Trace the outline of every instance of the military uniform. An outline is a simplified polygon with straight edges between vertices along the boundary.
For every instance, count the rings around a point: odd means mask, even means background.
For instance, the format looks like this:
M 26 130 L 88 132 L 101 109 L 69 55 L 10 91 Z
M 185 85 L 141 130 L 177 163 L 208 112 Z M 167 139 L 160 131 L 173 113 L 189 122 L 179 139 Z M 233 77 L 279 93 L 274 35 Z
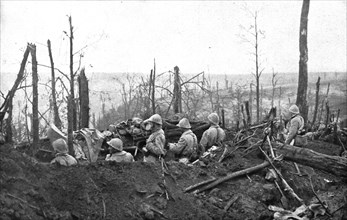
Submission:
M 134 162 L 134 160 L 133 156 L 129 153 L 125 151 L 120 151 L 122 152 L 118 152 L 111 154 L 107 154 L 105 160 L 108 161 L 125 162 Z
M 204 132 L 202 137 L 200 141 L 200 144 L 203 149 L 201 150 L 205 151 L 214 145 L 217 145 L 225 139 L 225 133 L 223 129 L 218 125 L 211 125 L 209 129 Z
M 146 142 L 146 149 L 148 150 L 147 154 L 149 154 L 144 157 L 144 161 L 147 162 L 154 162 L 158 161 L 159 156 L 165 155 L 165 150 L 164 148 L 166 139 L 165 138 L 164 132 L 161 128 L 150 135 Z
M 58 153 L 55 158 L 51 161 L 51 164 L 59 164 L 63 166 L 68 166 L 75 165 L 77 164 L 77 160 L 72 156 L 66 153 Z
M 178 142 L 179 143 L 171 144 L 170 145 L 170 150 L 180 157 L 180 161 L 181 161 L 184 163 L 189 162 L 189 160 L 192 154 L 197 151 L 197 148 L 198 144 L 196 135 L 190 130 L 186 130 L 181 136 Z
M 287 124 L 286 128 L 288 132 L 288 134 L 285 141 L 286 144 L 291 144 L 292 142 L 299 133 L 300 135 L 304 128 L 304 121 L 303 117 L 298 114 L 293 116 L 292 116 L 290 120 Z
M 66 143 L 64 139 L 61 138 L 56 140 L 52 143 L 52 145 L 54 149 L 57 153 L 55 156 L 55 157 L 51 162 L 51 164 L 59 164 L 63 166 L 68 166 L 75 165 L 77 164 L 77 160 L 72 156 L 68 154 L 68 148 Z

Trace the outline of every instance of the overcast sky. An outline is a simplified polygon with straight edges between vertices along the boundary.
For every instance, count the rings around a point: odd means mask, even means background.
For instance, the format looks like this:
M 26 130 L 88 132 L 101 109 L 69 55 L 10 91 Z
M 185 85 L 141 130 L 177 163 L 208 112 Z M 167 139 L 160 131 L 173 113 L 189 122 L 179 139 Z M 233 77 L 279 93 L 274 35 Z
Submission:
M 47 39 L 51 40 L 54 60 L 57 68 L 68 73 L 69 63 L 68 53 L 69 43 L 63 31 L 69 31 L 67 15 L 71 15 L 75 31 L 74 52 L 88 45 L 83 51 L 82 65 L 86 67 L 87 72 L 137 72 L 148 73 L 153 65 L 153 59 L 156 59 L 158 73 L 170 70 L 177 65 L 183 73 L 197 73 L 203 71 L 213 74 L 250 74 L 253 67 L 250 45 L 239 40 L 240 26 L 249 27 L 253 21 L 247 12 L 243 1 L 122 1 L 1 1 L 1 40 L 0 55 L 1 63 L 0 70 L 3 82 L 5 72 L 18 72 L 27 42 L 35 43 L 37 47 L 37 59 L 40 64 L 50 65 L 46 45 Z M 302 1 L 246 1 L 249 11 L 260 10 L 258 25 L 265 33 L 265 38 L 260 40 L 264 70 L 271 73 L 273 67 L 277 72 L 297 72 L 299 57 L 299 29 Z M 347 48 L 346 43 L 346 0 L 311 0 L 308 25 L 308 44 L 309 56 L 308 67 L 309 71 L 346 71 Z M 39 66 L 39 73 L 48 71 Z

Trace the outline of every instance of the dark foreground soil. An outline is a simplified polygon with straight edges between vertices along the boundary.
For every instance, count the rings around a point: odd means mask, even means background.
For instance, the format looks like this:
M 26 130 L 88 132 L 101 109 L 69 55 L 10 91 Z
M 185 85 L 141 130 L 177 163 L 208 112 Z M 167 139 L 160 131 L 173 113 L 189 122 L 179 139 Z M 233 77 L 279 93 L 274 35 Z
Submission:
M 187 193 L 182 191 L 187 187 L 213 177 L 220 178 L 232 172 L 254 166 L 263 162 L 261 155 L 257 150 L 243 157 L 242 152 L 248 145 L 238 150 L 221 164 L 217 162 L 222 152 L 217 152 L 215 157 L 204 161 L 206 166 L 197 165 L 188 166 L 171 161 L 167 163 L 169 174 L 164 174 L 164 179 L 160 164 L 148 164 L 141 162 L 122 164 L 107 162 L 101 160 L 94 164 L 71 167 L 60 167 L 40 162 L 16 150 L 10 145 L 1 145 L 0 150 L 0 219 L 127 219 L 273 219 L 273 212 L 268 210 L 269 205 L 281 206 L 280 200 L 281 196 L 274 183 L 265 180 L 267 168 L 252 174 L 227 181 L 212 189 L 199 194 Z M 300 165 L 300 170 L 304 173 L 303 177 L 298 176 L 292 162 L 281 161 L 278 165 L 288 183 L 307 205 L 316 200 L 312 191 L 308 175 L 312 177 L 313 186 L 317 194 L 328 206 L 330 212 L 337 210 L 332 217 L 318 216 L 314 219 L 347 219 L 347 207 L 338 209 L 347 203 L 347 183 L 338 177 L 304 166 Z M 322 153 L 333 155 L 338 155 L 340 147 L 335 145 L 317 141 L 310 143 L 308 147 Z M 238 198 L 227 211 L 223 210 L 231 198 Z M 301 205 L 297 202 L 290 198 L 290 207 L 293 210 Z

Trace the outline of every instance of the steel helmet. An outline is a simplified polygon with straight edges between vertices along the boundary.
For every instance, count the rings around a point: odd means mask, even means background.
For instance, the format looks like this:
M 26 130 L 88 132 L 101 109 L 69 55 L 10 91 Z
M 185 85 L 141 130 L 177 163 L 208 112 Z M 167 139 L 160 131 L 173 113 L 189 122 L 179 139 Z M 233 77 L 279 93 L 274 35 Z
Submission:
M 191 128 L 191 126 L 188 119 L 186 118 L 182 118 L 177 125 L 179 127 L 189 129 Z
M 159 114 L 155 114 L 153 115 L 148 119 L 145 121 L 149 122 L 147 121 L 151 122 L 161 125 L 162 125 L 162 119 L 160 115 Z
M 64 139 L 61 138 L 56 140 L 52 143 L 52 145 L 55 151 L 57 151 L 59 153 L 68 153 L 68 148 L 66 143 Z
M 136 126 L 140 126 L 140 124 L 141 124 L 143 120 L 137 117 L 134 117 L 132 120 L 132 124 Z
M 114 138 L 107 142 L 108 146 L 109 145 L 113 148 L 120 151 L 123 151 L 123 143 L 121 139 L 117 138 Z
M 208 119 L 212 124 L 217 125 L 219 124 L 219 117 L 217 113 L 211 113 L 208 117 Z
M 293 105 L 289 108 L 289 112 L 296 114 L 299 114 L 299 110 L 298 106 L 294 104 L 295 105 Z

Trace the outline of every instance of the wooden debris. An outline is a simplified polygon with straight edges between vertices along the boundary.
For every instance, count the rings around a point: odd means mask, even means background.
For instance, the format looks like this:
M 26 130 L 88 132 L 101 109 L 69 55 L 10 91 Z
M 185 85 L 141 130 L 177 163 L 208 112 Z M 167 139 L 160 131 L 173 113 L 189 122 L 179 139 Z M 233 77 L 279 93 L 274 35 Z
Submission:
M 213 176 L 212 178 L 201 182 L 190 186 L 184 189 L 184 192 L 187 192 L 197 188 L 203 185 L 207 184 L 216 180 L 215 176 L 214 178 Z
M 305 205 L 304 201 L 297 195 L 284 178 L 281 173 L 274 165 L 272 161 L 267 154 L 263 151 L 261 147 L 259 145 L 259 148 L 264 155 L 267 160 L 272 167 L 276 172 L 280 178 L 285 188 L 285 191 L 289 191 L 288 192 L 293 198 L 297 199 L 300 203 L 300 204 Z
M 151 210 L 160 215 L 166 219 L 170 219 L 165 215 L 163 215 L 165 214 L 152 206 L 149 206 Z
M 30 207 L 36 210 L 40 210 L 41 209 L 37 207 L 33 205 L 32 205 L 28 202 L 25 200 L 15 196 L 11 194 L 7 193 L 6 195 L 10 197 L 14 198 L 24 203 L 25 203 Z
M 228 174 L 227 176 L 220 178 L 198 190 L 194 191 L 195 193 L 199 193 L 212 188 L 220 184 L 221 183 L 237 177 L 251 173 L 262 169 L 270 165 L 271 164 L 267 161 L 264 161 L 264 162 L 260 164 L 253 167 L 248 168 L 234 173 Z
M 224 211 L 227 212 L 232 205 L 243 196 L 239 195 L 234 195 L 228 202 L 226 206 L 224 207 Z
M 237 150 L 243 146 L 238 146 L 237 145 L 242 143 L 243 142 L 247 140 L 255 135 L 255 133 L 253 133 L 253 134 L 241 140 L 234 144 L 232 145 L 237 146 L 233 151 L 229 153 L 228 152 L 228 145 L 225 145 L 225 148 L 223 153 L 220 158 L 218 162 L 221 162 L 228 157 Z
M 312 183 L 312 176 L 309 176 L 310 185 L 313 193 L 314 193 L 315 196 L 318 201 L 322 206 L 325 210 L 328 215 L 331 216 L 332 216 L 332 215 L 329 210 L 321 200 L 315 191 Z

